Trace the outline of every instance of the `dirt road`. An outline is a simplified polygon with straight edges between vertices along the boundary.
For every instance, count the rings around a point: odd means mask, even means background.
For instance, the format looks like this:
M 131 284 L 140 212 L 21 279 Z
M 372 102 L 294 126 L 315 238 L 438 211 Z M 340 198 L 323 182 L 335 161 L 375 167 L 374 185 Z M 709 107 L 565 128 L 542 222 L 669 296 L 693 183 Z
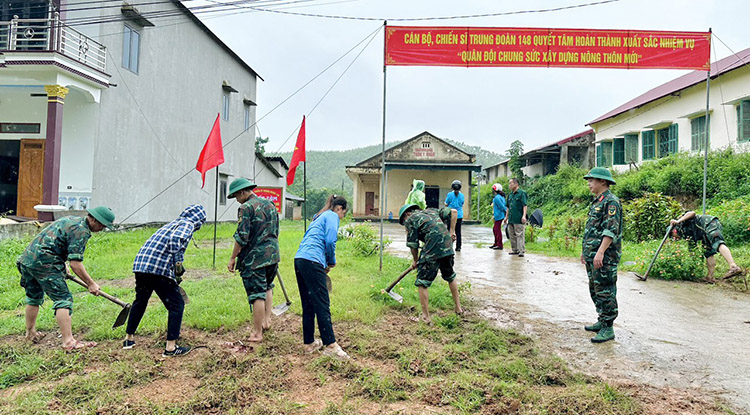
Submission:
M 484 306 L 476 312 L 502 325 L 516 328 L 531 335 L 582 371 L 611 379 L 626 379 L 659 387 L 666 386 L 699 390 L 719 395 L 742 413 L 750 413 L 750 352 L 750 309 L 750 296 L 700 284 L 651 280 L 641 283 L 629 273 L 620 272 L 618 280 L 619 316 L 615 323 L 616 340 L 598 346 L 589 342 L 591 335 L 581 328 L 597 319 L 589 294 L 585 268 L 576 260 L 528 254 L 524 259 L 508 255 L 509 243 L 504 252 L 487 249 L 492 240 L 491 229 L 478 226 L 463 226 L 463 250 L 456 255 L 455 269 L 460 279 L 472 282 L 472 293 Z M 403 227 L 386 223 L 385 232 L 393 241 L 388 251 L 401 256 L 408 255 Z

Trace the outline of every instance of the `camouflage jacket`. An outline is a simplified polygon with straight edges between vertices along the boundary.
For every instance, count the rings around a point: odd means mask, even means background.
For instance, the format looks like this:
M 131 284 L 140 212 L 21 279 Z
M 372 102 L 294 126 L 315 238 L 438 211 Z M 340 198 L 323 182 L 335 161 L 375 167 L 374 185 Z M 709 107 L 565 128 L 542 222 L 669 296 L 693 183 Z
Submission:
M 619 263 L 621 254 L 622 232 L 622 207 L 618 198 L 607 189 L 605 192 L 595 198 L 592 202 L 590 206 L 582 243 L 582 253 L 586 261 L 593 261 L 597 251 L 605 236 L 612 238 L 612 243 L 604 253 L 604 262 L 608 264 L 615 264 Z
M 406 245 L 410 248 L 419 249 L 419 241 L 424 242 L 419 258 L 420 263 L 436 260 L 440 258 L 446 257 L 454 254 L 451 237 L 447 227 L 444 221 L 450 221 L 451 212 L 450 208 L 445 207 L 439 210 L 433 208 L 417 211 L 411 214 L 404 224 L 407 231 L 407 241 Z
M 279 220 L 277 210 L 271 201 L 252 195 L 245 203 L 240 206 L 238 213 L 238 226 L 233 238 L 242 248 L 237 259 L 237 268 L 241 271 L 245 269 L 258 269 L 281 262 L 278 242 L 279 226 Z
M 678 235 L 682 238 L 691 240 L 693 242 L 700 242 L 705 246 L 710 247 L 712 243 L 708 236 L 712 232 L 716 232 L 716 227 L 709 229 L 709 224 L 717 218 L 715 216 L 707 215 L 700 215 L 696 214 L 695 217 L 685 221 L 678 226 Z
M 51 267 L 64 273 L 66 261 L 83 261 L 86 245 L 92 234 L 84 217 L 64 217 L 52 223 L 41 231 L 24 251 L 18 259 L 21 264 L 30 268 Z

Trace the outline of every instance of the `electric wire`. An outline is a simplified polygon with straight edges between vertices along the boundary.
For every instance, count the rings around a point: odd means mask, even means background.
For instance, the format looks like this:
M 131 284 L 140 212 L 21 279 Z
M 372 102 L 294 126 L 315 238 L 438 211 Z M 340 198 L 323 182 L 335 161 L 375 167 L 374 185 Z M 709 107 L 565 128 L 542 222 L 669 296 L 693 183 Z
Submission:
M 728 142 L 731 146 L 731 138 L 730 140 L 728 121 L 726 110 L 726 106 L 721 104 L 722 109 Z M 710 115 L 709 113 L 705 121 L 705 129 L 710 141 Z M 717 64 L 717 76 L 719 71 L 718 64 L 718 58 L 717 54 L 716 49 L 712 43 L 712 47 L 714 54 L 714 59 Z M 719 81 L 719 90 L 722 104 L 724 102 L 723 87 L 722 83 Z M 715 34 L 712 33 L 711 40 L 713 44 L 713 37 L 714 39 Z M 705 138 L 703 142 L 706 142 Z
M 254 126 L 284 104 L 340 61 L 381 29 L 383 25 L 379 25 L 377 29 L 369 34 L 329 65 L 307 82 L 254 122 L 250 127 Z M 133 216 L 186 177 L 196 169 L 192 168 L 184 173 L 155 195 L 119 222 L 123 223 Z M 222 150 L 231 144 L 251 128 L 244 130 L 222 145 Z M 213 152 L 209 157 L 214 154 Z

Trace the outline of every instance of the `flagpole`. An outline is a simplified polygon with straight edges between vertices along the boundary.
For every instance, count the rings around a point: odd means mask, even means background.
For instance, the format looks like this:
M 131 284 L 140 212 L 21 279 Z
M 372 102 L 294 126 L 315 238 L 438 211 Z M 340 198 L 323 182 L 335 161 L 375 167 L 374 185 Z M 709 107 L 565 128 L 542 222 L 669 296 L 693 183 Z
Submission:
M 307 206 L 306 185 L 306 165 L 307 163 L 305 159 L 303 166 L 303 196 L 304 200 L 303 205 L 304 226 L 304 230 L 306 233 L 307 225 Z
M 217 234 L 218 208 L 219 171 L 217 165 L 216 169 L 215 192 L 214 229 L 213 240 L 213 263 L 212 267 L 215 271 L 216 267 L 216 256 Z
M 381 208 L 379 213 L 380 219 L 380 233 L 379 256 L 379 269 L 382 273 L 383 267 L 383 252 L 384 230 L 384 223 L 383 216 L 385 212 L 385 198 L 384 196 L 386 192 L 384 180 L 385 180 L 385 152 L 386 120 L 386 69 L 385 58 L 387 34 L 384 30 L 384 52 L 383 75 L 383 82 L 382 127 L 381 169 L 381 196 L 380 194 Z M 383 24 L 384 28 L 387 28 L 387 20 L 384 20 Z

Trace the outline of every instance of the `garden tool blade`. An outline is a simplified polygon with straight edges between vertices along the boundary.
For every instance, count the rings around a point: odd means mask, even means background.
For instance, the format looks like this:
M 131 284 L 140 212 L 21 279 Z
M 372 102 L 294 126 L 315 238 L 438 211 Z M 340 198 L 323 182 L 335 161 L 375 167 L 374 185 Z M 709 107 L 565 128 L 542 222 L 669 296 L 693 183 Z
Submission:
M 272 312 L 275 316 L 278 316 L 284 313 L 289 310 L 291 303 L 292 302 L 288 302 L 280 304 L 279 304 L 273 307 Z
M 331 279 L 327 274 L 326 277 L 326 287 L 329 293 L 332 292 L 332 283 Z
M 190 302 L 190 300 L 187 294 L 184 289 L 180 286 L 178 284 L 178 290 L 185 304 L 189 304 Z
M 112 327 L 113 329 L 121 326 L 125 324 L 129 315 L 129 313 L 131 309 L 131 303 L 130 305 L 129 303 L 124 306 L 122 310 L 119 314 L 117 318 Z
M 646 278 L 642 275 L 636 272 L 633 272 L 633 273 L 638 279 L 642 281 L 646 281 Z
M 396 301 L 400 303 L 403 303 L 403 297 L 400 295 L 392 291 L 387 291 L 387 294 Z

